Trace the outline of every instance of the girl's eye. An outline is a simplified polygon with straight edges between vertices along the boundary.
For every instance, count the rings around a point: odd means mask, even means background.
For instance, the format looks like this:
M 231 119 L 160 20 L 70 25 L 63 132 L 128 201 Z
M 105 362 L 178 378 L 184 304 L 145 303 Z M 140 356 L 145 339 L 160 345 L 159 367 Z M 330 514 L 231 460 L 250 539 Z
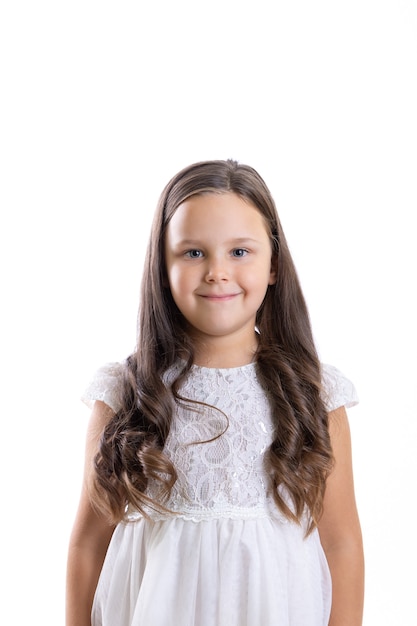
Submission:
M 232 255 L 235 257 L 244 257 L 248 252 L 248 250 L 241 248 L 237 248 L 232 251 Z
M 187 256 L 192 259 L 196 259 L 201 258 L 202 254 L 201 250 L 196 249 L 194 250 L 190 250 L 186 252 L 186 256 Z

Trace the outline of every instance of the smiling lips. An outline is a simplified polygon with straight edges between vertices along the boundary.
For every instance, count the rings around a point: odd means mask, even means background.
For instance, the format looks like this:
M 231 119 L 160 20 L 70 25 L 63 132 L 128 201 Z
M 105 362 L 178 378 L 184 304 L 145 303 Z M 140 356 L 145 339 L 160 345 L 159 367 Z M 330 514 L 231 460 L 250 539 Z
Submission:
M 224 302 L 230 300 L 239 295 L 238 293 L 233 293 L 231 294 L 197 294 L 201 297 L 207 300 L 215 302 Z

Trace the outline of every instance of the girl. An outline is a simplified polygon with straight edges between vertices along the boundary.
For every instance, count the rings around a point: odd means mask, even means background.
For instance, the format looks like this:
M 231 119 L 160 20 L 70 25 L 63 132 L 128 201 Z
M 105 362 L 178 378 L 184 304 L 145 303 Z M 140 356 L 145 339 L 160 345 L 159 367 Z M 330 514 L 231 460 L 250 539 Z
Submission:
M 360 526 L 354 497 L 349 430 L 345 408 L 357 402 L 353 386 L 336 369 L 319 364 L 303 295 L 270 192 L 256 170 L 232 161 L 216 161 L 193 164 L 174 177 L 162 193 L 152 228 L 142 284 L 137 351 L 122 364 L 111 364 L 99 371 L 85 398 L 94 403 L 87 439 L 84 485 L 69 547 L 67 591 L 67 626 L 278 626 L 359 626 L 362 620 L 363 560 Z

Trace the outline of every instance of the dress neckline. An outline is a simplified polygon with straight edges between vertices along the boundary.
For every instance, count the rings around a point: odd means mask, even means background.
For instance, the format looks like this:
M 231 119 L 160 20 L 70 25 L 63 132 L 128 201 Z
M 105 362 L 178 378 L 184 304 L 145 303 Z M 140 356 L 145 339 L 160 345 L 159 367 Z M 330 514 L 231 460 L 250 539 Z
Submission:
M 193 364 L 190 371 L 198 372 L 199 371 L 206 373 L 211 373 L 209 372 L 225 374 L 244 372 L 249 372 L 255 369 L 257 362 L 253 361 L 244 365 L 225 368 L 219 367 L 212 367 Z

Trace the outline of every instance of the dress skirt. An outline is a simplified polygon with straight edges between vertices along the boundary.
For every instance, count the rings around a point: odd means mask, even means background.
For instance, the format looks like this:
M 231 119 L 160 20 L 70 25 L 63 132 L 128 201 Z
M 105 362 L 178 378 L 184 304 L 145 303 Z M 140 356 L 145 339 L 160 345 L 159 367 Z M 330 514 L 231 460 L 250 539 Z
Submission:
M 328 624 L 331 602 L 331 581 L 328 566 L 316 530 L 305 539 L 303 527 L 290 522 L 265 516 L 251 519 L 215 519 L 196 521 L 175 518 L 153 521 L 140 518 L 133 522 L 119 523 L 111 540 L 96 592 L 92 614 L 92 626 L 323 626 Z

